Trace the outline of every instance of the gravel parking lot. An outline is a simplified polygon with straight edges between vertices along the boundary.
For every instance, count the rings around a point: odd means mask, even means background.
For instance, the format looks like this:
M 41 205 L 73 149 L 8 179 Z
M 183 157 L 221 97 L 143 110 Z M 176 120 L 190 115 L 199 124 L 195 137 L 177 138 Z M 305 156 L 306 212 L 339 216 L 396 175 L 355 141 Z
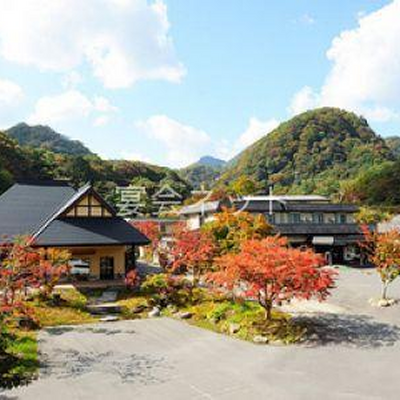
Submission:
M 306 345 L 288 346 L 262 346 L 237 340 L 191 326 L 186 323 L 165 318 L 129 321 L 73 327 L 59 327 L 40 332 L 40 345 L 43 364 L 40 379 L 27 386 L 3 393 L 0 398 L 5 399 L 245 399 L 306 399 L 399 399 L 398 385 L 400 350 L 400 305 L 385 309 L 375 309 L 368 305 L 368 298 L 379 294 L 379 279 L 373 272 L 342 269 L 338 288 L 326 309 L 297 303 L 294 311 L 301 317 L 316 318 L 318 335 Z M 392 286 L 391 295 L 400 295 L 400 284 Z

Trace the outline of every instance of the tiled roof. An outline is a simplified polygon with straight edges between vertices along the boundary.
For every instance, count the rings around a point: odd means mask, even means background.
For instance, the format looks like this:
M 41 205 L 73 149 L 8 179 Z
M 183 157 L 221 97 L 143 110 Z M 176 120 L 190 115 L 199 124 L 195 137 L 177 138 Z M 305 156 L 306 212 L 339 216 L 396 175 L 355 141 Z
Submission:
M 120 217 L 113 217 L 111 218 L 66 218 L 54 220 L 36 239 L 36 244 L 42 246 L 70 246 L 93 245 L 111 245 L 128 244 L 144 245 L 149 244 L 149 239 Z
M 204 202 L 182 207 L 181 211 L 180 209 L 180 214 L 184 215 L 189 214 L 198 214 L 210 212 L 216 212 L 220 210 L 220 201 L 210 201 L 208 202 Z
M 13 186 L 0 197 L 0 242 L 6 239 L 11 239 L 16 236 L 27 235 L 32 235 L 56 213 L 58 209 L 70 199 L 75 194 L 75 190 L 67 183 L 53 182 L 44 182 L 42 183 L 18 183 Z
M 11 240 L 17 236 L 27 235 L 34 238 L 34 244 L 47 245 L 67 245 L 120 244 L 149 244 L 148 239 L 126 221 L 117 217 L 109 217 L 61 218 L 61 214 L 71 206 L 89 191 L 104 203 L 105 208 L 113 209 L 88 184 L 77 191 L 66 182 L 52 181 L 50 182 L 17 183 L 0 197 L 0 243 Z
M 275 212 L 283 211 L 292 212 L 348 212 L 352 213 L 358 211 L 358 206 L 352 204 L 332 203 L 307 203 L 303 202 L 295 203 L 285 203 L 277 201 L 272 201 L 272 211 Z M 270 211 L 270 201 L 266 200 L 241 200 L 235 202 L 235 208 L 243 211 L 264 213 Z
M 355 224 L 325 224 L 303 223 L 301 224 L 274 224 L 275 230 L 283 235 L 361 235 L 361 230 L 359 225 Z

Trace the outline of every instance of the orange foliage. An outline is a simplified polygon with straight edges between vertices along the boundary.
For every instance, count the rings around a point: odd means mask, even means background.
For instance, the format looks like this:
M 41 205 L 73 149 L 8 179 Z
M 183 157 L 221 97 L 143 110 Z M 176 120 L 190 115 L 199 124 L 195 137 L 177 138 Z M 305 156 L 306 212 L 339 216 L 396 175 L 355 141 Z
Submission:
M 333 287 L 335 274 L 333 270 L 323 267 L 324 261 L 322 257 L 311 250 L 302 250 L 290 248 L 285 238 L 274 236 L 259 240 L 249 240 L 242 243 L 240 252 L 236 254 L 227 254 L 217 259 L 216 263 L 221 269 L 217 272 L 209 274 L 210 280 L 230 290 L 242 289 L 245 296 L 255 297 L 266 311 L 267 320 L 271 318 L 272 306 L 283 301 L 289 301 L 293 298 L 309 299 L 314 296 L 320 300 L 325 300 L 329 293 L 329 289 Z

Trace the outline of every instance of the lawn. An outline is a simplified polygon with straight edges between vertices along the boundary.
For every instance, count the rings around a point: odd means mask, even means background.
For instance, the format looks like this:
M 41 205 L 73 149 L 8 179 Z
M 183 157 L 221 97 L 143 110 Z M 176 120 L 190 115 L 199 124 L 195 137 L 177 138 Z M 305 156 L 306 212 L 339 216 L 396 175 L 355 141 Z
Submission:
M 0 361 L 0 387 L 10 388 L 19 385 L 27 383 L 36 377 L 39 365 L 38 356 L 38 350 L 36 336 L 36 332 L 13 329 L 10 332 L 10 338 L 8 346 L 6 350 L 8 354 Z

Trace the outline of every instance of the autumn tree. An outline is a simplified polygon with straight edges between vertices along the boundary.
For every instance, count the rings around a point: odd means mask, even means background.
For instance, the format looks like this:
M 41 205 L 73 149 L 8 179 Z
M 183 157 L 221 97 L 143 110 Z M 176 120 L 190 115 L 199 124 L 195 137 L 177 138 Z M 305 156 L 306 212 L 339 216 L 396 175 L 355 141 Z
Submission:
M 27 292 L 31 288 L 39 288 L 44 296 L 47 297 L 51 294 L 60 277 L 68 271 L 69 253 L 55 249 L 39 249 L 31 247 L 31 241 L 27 238 L 19 238 L 12 242 L 1 246 L 0 253 L 0 304 L 3 312 L 18 310 L 23 310 Z
M 382 283 L 382 300 L 387 301 L 387 292 L 390 285 L 400 274 L 400 233 L 394 229 L 383 233 L 371 232 L 365 225 L 363 228 L 364 241 L 360 243 L 361 247 L 365 250 L 370 261 L 376 268 Z
M 225 254 L 231 252 L 238 252 L 243 241 L 251 239 L 261 239 L 266 237 L 272 233 L 272 227 L 267 222 L 264 216 L 260 214 L 255 216 L 247 212 L 242 211 L 240 212 L 230 209 L 225 208 L 223 211 L 215 215 L 215 220 L 208 223 L 203 226 L 203 231 L 209 233 L 219 254 Z
M 174 234 L 173 243 L 171 251 L 172 264 L 171 265 L 173 271 L 184 271 L 189 273 L 192 277 L 193 286 L 197 285 L 199 278 L 204 272 L 209 270 L 212 265 L 215 252 L 215 246 L 209 234 L 198 230 L 192 231 L 177 225 Z
M 272 307 L 284 301 L 289 301 L 294 298 L 309 299 L 314 296 L 320 300 L 325 300 L 329 293 L 329 289 L 333 287 L 335 274 L 333 270 L 323 267 L 324 263 L 323 257 L 310 250 L 302 250 L 289 247 L 286 238 L 273 236 L 260 240 L 250 240 L 243 242 L 239 254 L 226 254 L 215 261 L 220 270 L 209 274 L 209 280 L 231 291 L 238 289 L 244 290 L 244 295 L 256 298 L 265 311 L 267 321 L 272 319 Z
M 146 258 L 148 257 L 152 258 L 155 253 L 157 252 L 160 240 L 162 236 L 159 222 L 153 221 L 132 221 L 132 225 L 147 237 L 150 241 L 149 245 L 145 246 Z
M 242 175 L 234 181 L 229 185 L 228 191 L 232 194 L 240 196 L 244 196 L 254 194 L 258 191 L 260 190 L 260 184 L 250 177 L 245 175 Z

